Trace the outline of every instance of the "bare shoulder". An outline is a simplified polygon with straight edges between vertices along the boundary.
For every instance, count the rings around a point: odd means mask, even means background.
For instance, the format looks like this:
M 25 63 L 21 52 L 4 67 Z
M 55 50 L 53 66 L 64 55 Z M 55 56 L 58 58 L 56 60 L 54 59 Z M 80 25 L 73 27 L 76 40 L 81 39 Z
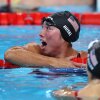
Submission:
M 89 82 L 87 85 L 78 92 L 78 96 L 84 96 L 82 95 L 86 96 L 90 96 L 91 94 L 91 97 L 94 93 L 95 92 L 91 92 L 89 91 L 93 91 L 96 90 L 90 87 L 93 86 L 94 88 L 94 84 L 92 85 L 91 86 Z M 92 93 L 93 93 L 93 94 L 92 95 Z
M 80 51 L 81 56 L 82 58 L 86 58 L 88 53 L 85 51 Z
M 39 44 L 32 42 L 33 43 L 29 43 L 23 46 L 23 48 L 29 51 L 37 53 L 41 53 L 41 49 Z

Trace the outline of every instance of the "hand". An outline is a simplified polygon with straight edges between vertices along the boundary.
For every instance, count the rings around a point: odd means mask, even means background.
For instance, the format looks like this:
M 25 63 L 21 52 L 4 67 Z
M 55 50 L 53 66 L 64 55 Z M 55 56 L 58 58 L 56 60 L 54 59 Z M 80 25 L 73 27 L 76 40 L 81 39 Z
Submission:
M 80 63 L 74 62 L 72 62 L 74 66 L 81 68 L 82 67 L 86 68 L 87 66 L 87 64 Z
M 17 50 L 20 49 L 24 49 L 24 48 L 20 46 L 17 46 L 13 47 L 7 50 L 6 53 L 7 55 L 8 52 L 12 52 Z
M 24 48 L 21 46 L 16 46 L 9 49 L 11 50 L 22 49 Z
M 34 47 L 32 46 L 36 46 L 38 45 L 34 42 L 30 43 L 29 43 L 23 46 L 25 48 Z
M 53 95 L 56 96 L 72 96 L 73 95 L 73 91 L 70 89 L 66 87 L 65 88 L 61 88 L 63 89 L 53 91 Z
M 39 53 L 41 52 L 39 45 L 33 42 L 31 43 L 26 44 L 28 45 L 23 46 L 24 49 L 32 52 Z

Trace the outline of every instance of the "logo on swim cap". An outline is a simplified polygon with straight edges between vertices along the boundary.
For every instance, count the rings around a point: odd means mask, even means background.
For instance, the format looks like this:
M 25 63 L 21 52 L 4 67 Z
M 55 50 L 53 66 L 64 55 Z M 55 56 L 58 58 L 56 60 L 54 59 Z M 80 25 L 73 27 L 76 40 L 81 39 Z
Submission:
M 78 24 L 73 17 L 74 16 L 70 16 L 70 18 L 68 18 L 68 20 L 72 25 L 75 30 L 75 32 L 77 32 L 79 28 L 79 25 Z
M 95 50 L 94 49 L 90 51 L 88 62 L 90 69 L 93 70 L 98 63 L 95 53 Z

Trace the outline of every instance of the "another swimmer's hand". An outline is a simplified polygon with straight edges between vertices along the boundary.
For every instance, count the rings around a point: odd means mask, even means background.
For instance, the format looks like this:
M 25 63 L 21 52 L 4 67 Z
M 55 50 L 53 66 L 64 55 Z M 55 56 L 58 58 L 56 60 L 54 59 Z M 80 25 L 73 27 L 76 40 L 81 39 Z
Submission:
M 73 91 L 70 89 L 66 87 L 65 88 L 58 90 L 53 91 L 52 95 L 53 93 L 53 96 L 57 97 L 66 96 L 74 96 L 74 91 Z

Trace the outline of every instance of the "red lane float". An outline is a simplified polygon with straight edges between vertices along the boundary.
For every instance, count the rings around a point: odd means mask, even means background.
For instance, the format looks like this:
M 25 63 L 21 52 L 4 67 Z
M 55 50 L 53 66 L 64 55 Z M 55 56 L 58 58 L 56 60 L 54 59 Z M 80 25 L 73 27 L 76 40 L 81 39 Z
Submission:
M 83 13 L 81 19 L 81 24 L 87 24 L 96 25 L 100 25 L 100 13 Z
M 45 17 L 46 17 L 52 14 L 53 13 L 49 13 L 37 12 L 33 12 L 35 13 L 30 13 L 30 18 L 31 16 L 34 21 L 34 24 L 37 25 L 41 25 L 42 18 Z
M 79 13 L 74 12 L 73 15 L 77 17 L 76 18 L 80 21 L 78 22 L 81 22 L 81 14 Z
M 15 25 L 25 25 L 26 23 L 25 24 L 25 19 L 27 15 L 26 13 L 13 13 L 13 18 L 15 15 L 15 17 L 12 24 Z
M 0 69 L 6 69 L 15 68 L 19 68 L 19 66 L 13 64 L 5 61 L 5 60 L 0 59 Z
M 87 58 L 74 58 L 70 60 L 74 62 L 86 64 L 87 62 Z
M 41 25 L 41 21 L 43 17 L 46 17 L 52 14 L 52 13 L 37 12 L 26 13 L 22 12 L 24 13 L 0 13 L 0 25 Z M 80 21 L 80 14 L 76 13 L 72 13 L 77 17 Z
M 0 13 L 0 25 L 41 25 L 41 21 L 43 17 L 46 17 L 52 14 L 52 13 L 37 12 L 26 13 L 24 12 L 22 13 Z M 100 13 L 82 13 L 84 14 L 77 13 L 73 13 L 78 19 L 79 20 L 81 24 L 89 24 L 100 25 L 100 19 L 99 21 L 100 17 Z
M 0 59 L 0 69 L 5 69 L 16 68 L 20 68 L 20 66 L 12 64 L 13 63 L 7 62 L 4 60 Z M 86 64 L 87 60 L 87 58 L 82 59 L 84 58 L 74 58 L 70 60 L 74 61 L 72 62 L 82 63 Z
M 23 25 L 34 24 L 34 23 L 33 19 L 28 16 L 31 16 L 26 13 L 11 13 L 7 15 L 9 20 L 8 21 L 9 25 Z
M 52 14 L 50 13 L 36 12 L 33 12 L 29 13 L 0 13 L 0 25 L 40 25 L 41 23 L 41 21 L 43 17 L 46 17 Z
M 9 21 L 8 14 L 10 13 L 0 13 L 0 25 L 8 25 L 9 24 L 8 19 Z

